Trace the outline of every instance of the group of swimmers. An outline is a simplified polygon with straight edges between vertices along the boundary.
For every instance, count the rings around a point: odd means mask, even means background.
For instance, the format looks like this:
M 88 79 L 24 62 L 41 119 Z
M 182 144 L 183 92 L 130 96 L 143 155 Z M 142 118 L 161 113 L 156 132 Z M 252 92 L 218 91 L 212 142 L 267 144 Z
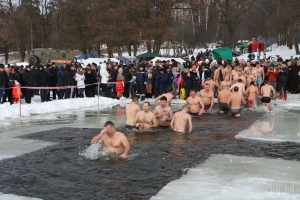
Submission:
M 137 129 L 141 131 L 147 131 L 159 126 L 170 128 L 174 131 L 180 133 L 184 133 L 188 125 L 188 133 L 193 132 L 192 116 L 197 116 L 212 110 L 214 103 L 214 93 L 209 83 L 207 81 L 204 85 L 204 89 L 200 90 L 198 96 L 196 91 L 192 89 L 190 91 L 190 96 L 186 99 L 186 103 L 182 108 L 182 110 L 173 114 L 171 107 L 171 101 L 173 97 L 172 91 L 169 92 L 160 96 L 155 99 L 156 105 L 154 112 L 150 112 L 150 103 L 146 101 L 143 104 L 143 108 L 141 111 L 138 97 L 133 97 L 131 103 L 126 105 L 126 128 L 131 129 Z M 276 93 L 273 87 L 265 81 L 259 92 L 257 87 L 254 84 L 254 82 L 250 82 L 249 86 L 245 92 L 245 85 L 241 83 L 241 79 L 238 79 L 237 83 L 231 86 L 223 82 L 222 83 L 222 88 L 218 93 L 217 99 L 219 103 L 219 113 L 224 113 L 230 111 L 231 115 L 238 117 L 241 115 L 241 105 L 246 103 L 244 96 L 248 96 L 248 102 L 250 107 L 252 108 L 258 94 L 262 95 L 262 105 L 270 108 L 271 93 L 273 92 L 274 99 L 276 97 Z M 95 144 L 101 141 L 106 150 L 111 151 L 118 152 L 121 158 L 126 158 L 130 150 L 130 145 L 126 137 L 123 133 L 116 131 L 114 124 L 110 121 L 107 121 L 104 126 L 104 129 L 96 136 L 92 139 L 91 144 Z

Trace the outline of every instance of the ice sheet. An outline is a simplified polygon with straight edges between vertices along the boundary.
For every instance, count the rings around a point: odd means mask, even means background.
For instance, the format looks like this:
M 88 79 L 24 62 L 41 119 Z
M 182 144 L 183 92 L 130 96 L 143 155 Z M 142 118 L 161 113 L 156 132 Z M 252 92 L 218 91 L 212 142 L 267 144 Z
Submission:
M 0 193 L 0 200 L 42 200 L 38 198 L 26 197 L 22 196 L 18 196 L 10 194 L 6 194 Z
M 288 199 L 293 200 L 300 199 L 300 173 L 299 162 L 295 161 L 289 161 L 278 159 L 272 159 L 236 156 L 232 155 L 212 155 L 205 162 L 194 168 L 190 169 L 186 175 L 184 175 L 179 179 L 169 183 L 155 196 L 151 198 L 152 200 L 167 199 L 177 200 L 194 199 L 199 199 L 222 200 L 226 199 L 235 200 L 247 199 L 264 200 L 277 200 Z
M 265 115 L 261 120 L 259 120 L 247 129 L 243 131 L 236 136 L 238 138 L 243 138 L 260 140 L 269 141 L 285 141 L 300 142 L 300 110 L 299 95 L 296 94 L 294 95 L 289 94 L 287 101 L 279 100 L 273 101 L 271 105 L 272 110 Z

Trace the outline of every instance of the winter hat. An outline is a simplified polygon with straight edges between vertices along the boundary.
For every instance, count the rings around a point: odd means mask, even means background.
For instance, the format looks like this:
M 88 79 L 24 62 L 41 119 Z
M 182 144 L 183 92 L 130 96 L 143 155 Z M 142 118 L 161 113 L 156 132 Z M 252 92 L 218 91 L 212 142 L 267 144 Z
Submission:
M 0 64 L 0 68 L 4 69 L 5 68 L 4 64 Z
M 26 68 L 31 68 L 31 66 L 30 65 L 26 65 L 25 69 Z
M 62 66 L 61 64 L 60 69 L 63 70 L 64 68 L 63 64 Z

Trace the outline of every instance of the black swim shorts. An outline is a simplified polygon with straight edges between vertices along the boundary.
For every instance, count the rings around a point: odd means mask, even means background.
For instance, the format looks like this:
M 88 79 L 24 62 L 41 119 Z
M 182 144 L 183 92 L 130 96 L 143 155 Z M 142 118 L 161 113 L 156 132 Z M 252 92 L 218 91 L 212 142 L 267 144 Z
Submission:
M 190 114 L 192 116 L 198 116 L 198 113 L 194 113 L 189 111 L 188 114 Z
M 219 103 L 219 107 L 220 111 L 222 111 L 226 112 L 230 110 L 227 103 Z
M 261 100 L 262 103 L 270 103 L 271 99 L 270 97 L 262 97 Z

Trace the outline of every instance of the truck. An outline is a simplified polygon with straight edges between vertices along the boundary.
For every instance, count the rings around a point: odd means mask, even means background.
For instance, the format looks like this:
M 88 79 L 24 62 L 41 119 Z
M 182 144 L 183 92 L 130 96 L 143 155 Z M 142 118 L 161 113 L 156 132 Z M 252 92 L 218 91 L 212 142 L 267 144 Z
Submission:
M 36 65 L 41 63 L 43 64 L 55 62 L 57 64 L 68 64 L 74 61 L 75 56 L 81 55 L 83 53 L 79 51 L 76 51 L 62 50 L 43 48 L 36 48 L 31 50 L 28 59 L 28 63 L 32 65 Z

